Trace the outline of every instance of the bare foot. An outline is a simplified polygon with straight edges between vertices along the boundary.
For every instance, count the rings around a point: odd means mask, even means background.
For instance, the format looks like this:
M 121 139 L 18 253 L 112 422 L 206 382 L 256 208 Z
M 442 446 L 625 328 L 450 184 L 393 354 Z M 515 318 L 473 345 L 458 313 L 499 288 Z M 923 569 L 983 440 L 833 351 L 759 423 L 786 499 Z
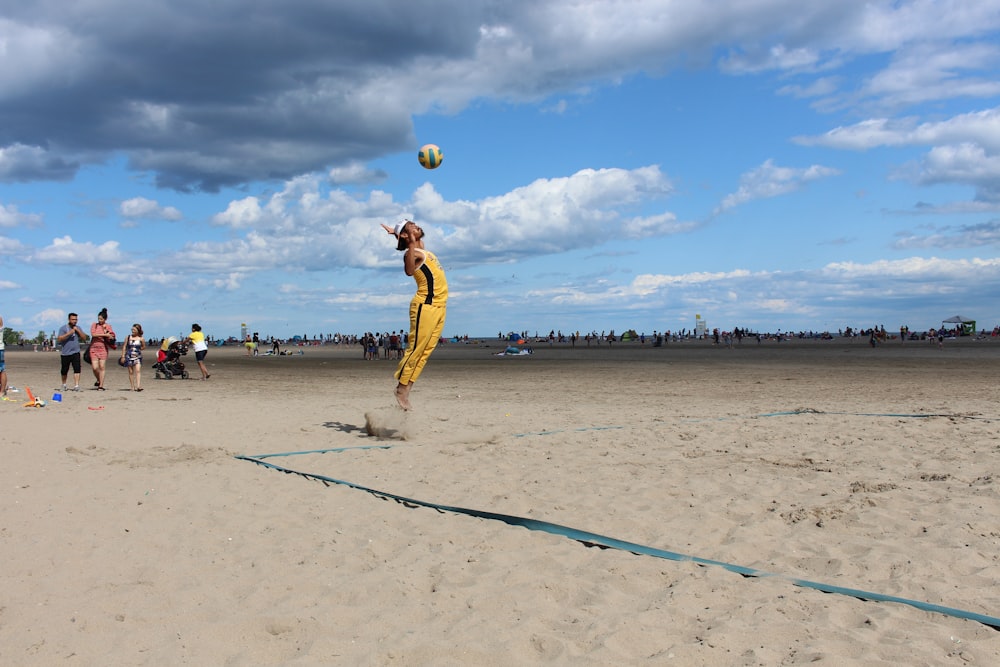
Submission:
M 400 407 L 405 411 L 411 410 L 411 404 L 409 403 L 408 396 L 411 385 L 407 385 L 399 384 L 395 390 L 395 397 Z

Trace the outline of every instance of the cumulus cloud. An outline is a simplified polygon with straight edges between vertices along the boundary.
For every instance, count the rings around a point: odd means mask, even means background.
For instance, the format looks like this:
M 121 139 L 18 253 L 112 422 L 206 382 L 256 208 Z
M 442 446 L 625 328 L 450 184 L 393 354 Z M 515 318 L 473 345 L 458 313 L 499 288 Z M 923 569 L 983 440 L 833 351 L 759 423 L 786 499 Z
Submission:
M 820 136 L 796 137 L 795 141 L 804 145 L 815 145 L 848 150 L 867 150 L 879 147 L 925 146 L 930 147 L 921 159 L 897 166 L 890 176 L 923 185 L 951 184 L 966 185 L 974 188 L 976 202 L 1000 203 L 1000 108 L 994 108 L 961 114 L 940 121 L 920 122 L 914 117 L 894 119 L 888 118 L 868 119 L 852 126 L 838 127 Z M 961 210 L 961 204 L 945 206 L 925 206 L 925 211 Z M 966 211 L 977 209 L 966 205 Z
M 951 183 L 972 185 L 976 188 L 976 200 L 1000 205 L 1000 154 L 988 153 L 980 145 L 966 143 L 966 144 L 940 146 L 929 151 L 919 164 L 904 167 L 897 172 L 897 176 L 910 177 L 916 182 L 922 185 L 927 185 Z
M 17 227 L 39 227 L 42 223 L 42 215 L 21 212 L 16 205 L 9 204 L 9 205 L 0 204 L 0 227 L 12 228 Z
M 775 197 L 799 190 L 809 182 L 839 174 L 839 170 L 815 164 L 805 168 L 778 167 L 769 159 L 758 167 L 741 176 L 739 190 L 724 197 L 714 213 L 718 214 L 754 200 Z
M 140 197 L 135 197 L 124 201 L 120 204 L 119 211 L 122 216 L 133 220 L 138 219 L 166 220 L 173 221 L 181 220 L 183 217 L 182 213 L 176 208 L 171 206 L 162 206 L 156 201 Z
M 60 326 L 66 324 L 69 311 L 55 308 L 49 308 L 34 314 L 29 320 L 30 326 L 38 327 L 43 329 L 50 330 Z
M 52 244 L 36 251 L 26 260 L 30 263 L 45 263 L 57 265 L 105 265 L 119 263 L 123 258 L 118 241 L 110 241 L 100 244 L 95 244 L 91 242 L 76 242 L 69 236 L 54 238 Z
M 389 176 L 384 170 L 378 169 L 370 169 L 360 162 L 354 162 L 345 166 L 332 168 L 328 173 L 331 183 L 337 185 L 360 184 L 368 184 L 377 183 L 385 180 Z
M 29 182 L 39 180 L 68 181 L 74 177 L 80 164 L 75 158 L 42 147 L 15 143 L 5 147 L 0 147 L 0 182 Z
M 7 237 L 0 236 L 0 255 L 5 256 L 22 256 L 26 250 L 26 246 L 21 241 Z
M 289 266 L 304 270 L 326 270 L 332 266 L 375 267 L 394 256 L 379 223 L 393 224 L 404 217 L 419 220 L 437 249 L 449 257 L 450 265 L 502 262 L 597 245 L 614 238 L 644 238 L 689 232 L 696 224 L 677 220 L 674 214 L 656 207 L 674 191 L 671 182 L 656 165 L 632 169 L 585 169 L 566 177 L 541 179 L 503 194 L 475 200 L 447 200 L 428 182 L 416 188 L 410 201 L 397 201 L 382 191 L 372 191 L 367 198 L 354 196 L 342 190 L 323 191 L 319 179 L 296 178 L 268 198 L 249 197 L 229 203 L 225 211 L 213 217 L 214 224 L 231 227 L 235 231 L 250 230 L 244 237 L 222 243 L 200 242 L 187 245 L 172 261 L 205 270 L 229 264 L 243 271 Z M 652 213 L 639 212 L 653 207 Z
M 867 119 L 854 125 L 837 127 L 820 136 L 800 136 L 793 138 L 798 144 L 852 150 L 867 150 L 882 146 L 932 146 L 940 144 L 973 143 L 993 151 L 1000 150 L 1000 108 L 995 107 L 985 110 L 960 114 L 943 121 L 919 122 L 916 117 Z

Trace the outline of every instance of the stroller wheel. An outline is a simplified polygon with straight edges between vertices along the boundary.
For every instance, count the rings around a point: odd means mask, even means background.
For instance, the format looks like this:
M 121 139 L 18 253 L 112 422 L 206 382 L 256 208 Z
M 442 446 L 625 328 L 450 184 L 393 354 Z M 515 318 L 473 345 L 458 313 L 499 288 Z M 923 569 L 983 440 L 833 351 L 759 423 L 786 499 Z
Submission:
M 184 379 L 188 379 L 189 377 L 189 373 L 186 371 L 184 371 L 182 375 L 183 380 Z
M 168 380 L 171 380 L 173 376 L 171 372 L 166 370 L 164 370 L 164 378 Z

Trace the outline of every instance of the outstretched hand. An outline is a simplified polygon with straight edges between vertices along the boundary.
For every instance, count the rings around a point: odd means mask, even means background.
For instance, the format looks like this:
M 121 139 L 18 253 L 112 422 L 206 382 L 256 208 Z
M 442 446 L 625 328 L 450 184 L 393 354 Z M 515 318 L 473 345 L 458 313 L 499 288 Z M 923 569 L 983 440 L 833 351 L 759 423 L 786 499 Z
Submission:
M 387 226 L 384 222 L 380 225 L 391 235 L 395 236 L 394 228 Z

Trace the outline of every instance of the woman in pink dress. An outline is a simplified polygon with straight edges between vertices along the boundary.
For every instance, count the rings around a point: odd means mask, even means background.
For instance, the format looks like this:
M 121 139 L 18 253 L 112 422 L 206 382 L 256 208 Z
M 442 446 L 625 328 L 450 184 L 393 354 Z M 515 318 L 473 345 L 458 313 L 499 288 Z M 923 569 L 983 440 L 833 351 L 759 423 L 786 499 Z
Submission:
M 107 308 L 103 308 L 97 316 L 98 321 L 91 325 L 91 335 L 92 341 L 89 349 L 93 370 L 96 380 L 94 386 L 95 390 L 105 390 L 104 386 L 106 366 L 109 350 L 116 348 L 116 335 L 112 328 L 107 322 Z

